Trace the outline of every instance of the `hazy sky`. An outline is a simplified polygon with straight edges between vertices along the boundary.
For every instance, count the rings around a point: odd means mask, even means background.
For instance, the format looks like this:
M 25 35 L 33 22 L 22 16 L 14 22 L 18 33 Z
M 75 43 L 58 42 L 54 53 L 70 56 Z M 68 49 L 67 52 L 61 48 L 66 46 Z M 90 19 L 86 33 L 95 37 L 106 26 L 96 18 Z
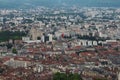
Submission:
M 86 6 L 101 7 L 120 7 L 120 0 L 0 0 L 0 8 L 12 8 L 21 7 L 30 6 L 28 7 L 33 6 L 55 6 L 65 4 L 70 6 L 73 5 Z

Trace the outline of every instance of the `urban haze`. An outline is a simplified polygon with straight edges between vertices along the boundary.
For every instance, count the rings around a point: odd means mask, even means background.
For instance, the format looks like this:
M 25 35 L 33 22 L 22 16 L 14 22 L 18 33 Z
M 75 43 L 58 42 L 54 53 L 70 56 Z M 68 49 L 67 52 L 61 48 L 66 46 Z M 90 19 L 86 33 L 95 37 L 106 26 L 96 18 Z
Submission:
M 0 0 L 0 80 L 120 80 L 120 0 Z

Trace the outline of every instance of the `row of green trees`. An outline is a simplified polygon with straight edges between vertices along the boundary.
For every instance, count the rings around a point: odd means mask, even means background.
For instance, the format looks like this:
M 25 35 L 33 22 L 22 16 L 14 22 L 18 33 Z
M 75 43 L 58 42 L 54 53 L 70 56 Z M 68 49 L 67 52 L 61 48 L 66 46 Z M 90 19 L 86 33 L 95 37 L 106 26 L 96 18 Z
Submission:
M 80 75 L 76 73 L 75 74 L 69 73 L 71 74 L 60 73 L 58 72 L 53 75 L 53 80 L 83 80 Z
M 107 39 L 111 39 L 109 38 L 104 38 L 96 36 L 90 36 L 86 35 L 82 36 L 80 35 L 76 35 L 74 36 L 78 39 L 85 39 L 90 40 L 94 40 L 98 41 L 99 40 L 103 41 Z M 73 38 L 72 37 L 71 35 L 69 36 L 64 36 L 64 38 L 69 39 Z
M 53 76 L 53 80 L 83 80 L 80 74 L 74 73 L 76 74 L 69 73 L 69 74 L 57 72 L 57 74 L 56 72 Z M 105 78 L 95 78 L 97 79 L 93 79 L 96 80 L 109 80 Z
M 19 40 L 23 37 L 21 36 L 26 36 L 26 33 L 25 32 L 15 31 L 16 32 L 8 31 L 0 31 L 0 42 L 7 41 L 11 39 L 15 40 Z

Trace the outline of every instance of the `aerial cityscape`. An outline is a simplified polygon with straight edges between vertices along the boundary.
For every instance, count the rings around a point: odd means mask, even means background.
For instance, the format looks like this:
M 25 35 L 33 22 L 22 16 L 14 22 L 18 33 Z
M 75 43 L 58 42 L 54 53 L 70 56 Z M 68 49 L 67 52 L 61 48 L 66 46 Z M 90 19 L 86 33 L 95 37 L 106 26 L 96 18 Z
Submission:
M 119 0 L 114 1 L 114 0 L 85 0 L 36 0 L 32 1 L 28 0 L 23 0 L 19 1 L 15 0 L 0 0 L 0 80 L 120 80 L 120 9 Z

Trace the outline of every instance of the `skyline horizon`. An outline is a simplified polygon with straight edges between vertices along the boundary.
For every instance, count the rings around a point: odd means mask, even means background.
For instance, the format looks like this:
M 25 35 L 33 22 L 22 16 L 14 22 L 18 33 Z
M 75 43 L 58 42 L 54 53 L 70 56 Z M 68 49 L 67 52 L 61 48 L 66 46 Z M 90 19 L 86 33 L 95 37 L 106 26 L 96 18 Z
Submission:
M 120 7 L 119 2 L 120 4 L 120 0 L 115 0 L 117 1 L 111 0 L 68 0 L 70 1 L 66 0 L 33 0 L 35 1 L 27 0 L 23 0 L 19 1 L 19 4 L 17 0 L 9 0 L 11 1 L 7 0 L 2 1 L 4 0 L 0 0 L 0 9 L 7 8 L 5 9 L 20 8 L 24 8 L 22 9 L 27 8 L 31 8 L 39 6 L 51 7 L 55 7 L 70 6 L 68 7 L 72 6 L 71 7 L 75 5 L 77 6 L 84 7 Z

